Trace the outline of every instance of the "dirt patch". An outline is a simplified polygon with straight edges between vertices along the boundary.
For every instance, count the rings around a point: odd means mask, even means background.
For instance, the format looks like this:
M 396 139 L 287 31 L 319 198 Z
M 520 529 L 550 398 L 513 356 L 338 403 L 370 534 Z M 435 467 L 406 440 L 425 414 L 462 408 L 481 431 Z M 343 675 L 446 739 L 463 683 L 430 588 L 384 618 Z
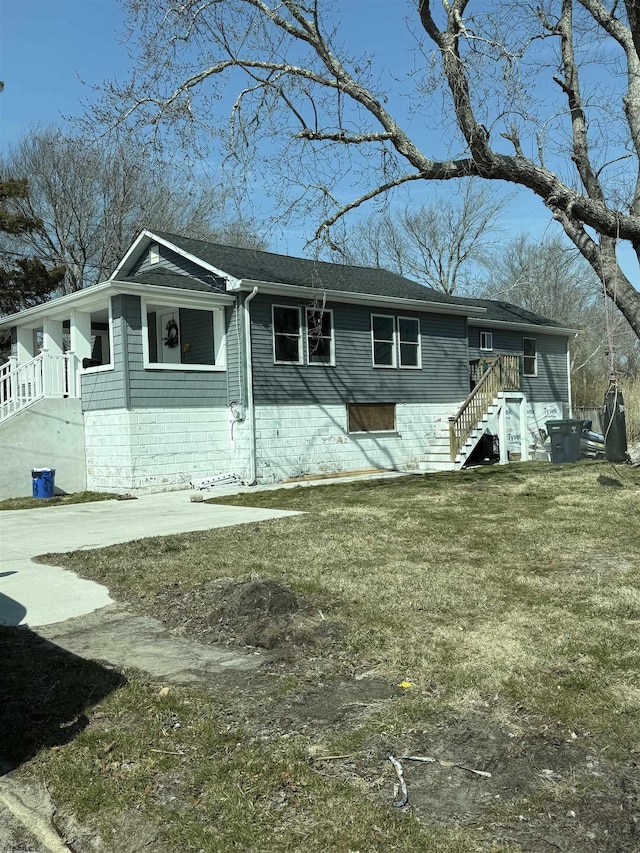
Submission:
M 209 642 L 269 649 L 277 659 L 291 659 L 302 649 L 317 648 L 327 650 L 344 636 L 345 626 L 339 622 L 325 617 L 322 610 L 310 599 L 295 593 L 291 589 L 275 580 L 245 577 L 239 579 L 219 578 L 185 590 L 178 584 L 163 588 L 156 594 L 154 606 L 174 632 Z
M 590 739 L 543 725 L 537 733 L 524 736 L 503 730 L 483 714 L 475 713 L 450 719 L 393 740 L 380 734 L 371 737 L 359 753 L 359 758 L 339 761 L 310 757 L 317 769 L 329 777 L 366 784 L 372 795 L 392 805 L 395 774 L 387 756 L 400 757 L 409 798 L 403 810 L 427 825 L 459 826 L 478 831 L 481 849 L 495 850 L 507 845 L 531 852 L 546 849 L 580 853 L 599 851 L 610 853 L 631 853 L 640 849 L 640 771 L 633 755 L 623 769 L 608 762 L 606 755 Z M 436 760 L 416 761 L 404 756 L 415 756 Z

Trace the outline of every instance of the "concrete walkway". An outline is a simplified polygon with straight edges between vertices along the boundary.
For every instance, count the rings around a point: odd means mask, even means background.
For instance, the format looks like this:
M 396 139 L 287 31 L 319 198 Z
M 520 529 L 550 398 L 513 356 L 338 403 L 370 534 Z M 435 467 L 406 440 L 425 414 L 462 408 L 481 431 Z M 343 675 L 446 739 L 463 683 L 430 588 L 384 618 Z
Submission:
M 179 491 L 141 496 L 133 500 L 114 500 L 64 506 L 0 512 L 0 624 L 36 627 L 56 623 L 87 614 L 113 603 L 107 588 L 61 568 L 31 562 L 32 558 L 37 555 L 103 547 L 136 539 L 230 526 L 297 514 L 289 511 L 215 505 L 190 501 L 191 491 Z

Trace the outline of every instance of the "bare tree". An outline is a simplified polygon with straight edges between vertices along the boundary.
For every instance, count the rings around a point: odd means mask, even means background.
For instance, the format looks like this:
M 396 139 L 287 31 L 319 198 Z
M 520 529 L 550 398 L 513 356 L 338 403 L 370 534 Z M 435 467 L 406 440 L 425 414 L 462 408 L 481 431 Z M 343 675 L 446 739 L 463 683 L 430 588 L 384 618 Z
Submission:
M 545 0 L 540 3 L 414 0 L 396 4 L 398 17 L 406 14 L 418 60 L 412 76 L 403 81 L 405 97 L 382 66 L 374 67 L 374 55 L 350 56 L 345 48 L 350 35 L 339 30 L 340 5 L 319 0 L 190 0 L 176 5 L 159 0 L 128 0 L 132 37 L 138 41 L 141 59 L 129 86 L 110 85 L 98 114 L 101 119 L 119 122 L 137 121 L 160 130 L 165 120 L 178 135 L 188 129 L 221 134 L 221 98 L 233 92 L 228 150 L 243 166 L 257 149 L 280 142 L 269 168 L 278 188 L 298 186 L 297 196 L 287 192 L 284 201 L 323 210 L 317 234 L 324 233 L 347 212 L 400 186 L 423 180 L 444 181 L 472 176 L 519 185 L 538 195 L 597 274 L 636 333 L 640 335 L 640 296 L 617 262 L 616 241 L 628 241 L 638 257 L 640 250 L 640 14 L 636 0 Z M 441 127 L 450 120 L 449 132 L 425 138 L 423 127 Z M 346 185 L 358 187 L 350 200 L 343 200 Z M 435 92 L 441 82 L 444 101 L 438 106 Z M 362 14 L 368 14 L 369 4 L 361 3 Z
M 65 267 L 64 291 L 71 292 L 104 279 L 111 273 L 136 236 L 144 227 L 260 247 L 263 243 L 248 223 L 224 221 L 225 193 L 221 186 L 198 185 L 165 164 L 153 162 L 143 147 L 129 139 L 92 143 L 80 137 L 66 135 L 54 127 L 33 131 L 23 138 L 0 163 L 1 173 L 10 177 L 28 175 L 28 189 L 6 203 L 12 215 L 32 219 L 37 224 L 17 235 L 1 237 L 0 256 L 12 260 L 26 254 L 47 264 Z
M 503 196 L 489 193 L 488 188 L 476 189 L 472 183 L 465 181 L 460 198 L 445 199 L 417 208 L 407 206 L 402 209 L 371 214 L 346 232 L 339 252 L 348 262 L 368 266 L 384 267 L 448 294 L 467 290 L 480 275 L 483 267 L 490 265 L 496 249 L 497 215 L 507 202 Z
M 577 250 L 558 236 L 537 241 L 524 234 L 510 240 L 495 257 L 488 279 L 478 287 L 477 296 L 507 301 L 581 331 L 571 345 L 572 388 L 580 403 L 597 400 L 601 395 L 602 386 L 611 370 L 622 375 L 636 376 L 640 363 L 640 342 L 625 319 L 612 303 L 605 304 L 602 286 L 594 272 Z

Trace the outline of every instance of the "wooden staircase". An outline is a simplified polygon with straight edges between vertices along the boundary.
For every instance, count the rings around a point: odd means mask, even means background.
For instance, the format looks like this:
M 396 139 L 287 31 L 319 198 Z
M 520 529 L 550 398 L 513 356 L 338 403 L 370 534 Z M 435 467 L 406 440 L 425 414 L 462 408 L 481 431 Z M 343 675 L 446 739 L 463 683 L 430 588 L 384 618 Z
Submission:
M 509 391 L 519 392 L 521 388 L 522 364 L 520 355 L 501 355 L 491 362 L 469 395 L 459 408 L 455 415 L 449 418 L 449 458 L 457 470 L 463 466 L 486 430 L 489 417 L 497 412 L 501 406 L 504 393 Z

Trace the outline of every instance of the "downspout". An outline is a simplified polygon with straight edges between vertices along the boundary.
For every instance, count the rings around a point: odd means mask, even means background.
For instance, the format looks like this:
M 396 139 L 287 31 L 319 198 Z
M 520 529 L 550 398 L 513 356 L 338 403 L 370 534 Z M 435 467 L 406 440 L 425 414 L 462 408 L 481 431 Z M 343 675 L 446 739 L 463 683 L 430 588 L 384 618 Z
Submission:
M 572 411 L 572 396 L 571 373 L 571 361 L 570 340 L 567 336 L 566 343 L 566 356 L 567 364 L 566 362 L 567 376 L 568 398 L 568 417 L 570 420 L 573 416 Z M 575 334 L 574 339 L 578 336 Z
M 255 416 L 253 386 L 251 343 L 251 325 L 249 304 L 258 292 L 257 284 L 244 301 L 244 336 L 247 383 L 247 417 L 249 426 L 250 448 L 250 471 L 247 485 L 255 485 L 256 479 L 257 457 Z

